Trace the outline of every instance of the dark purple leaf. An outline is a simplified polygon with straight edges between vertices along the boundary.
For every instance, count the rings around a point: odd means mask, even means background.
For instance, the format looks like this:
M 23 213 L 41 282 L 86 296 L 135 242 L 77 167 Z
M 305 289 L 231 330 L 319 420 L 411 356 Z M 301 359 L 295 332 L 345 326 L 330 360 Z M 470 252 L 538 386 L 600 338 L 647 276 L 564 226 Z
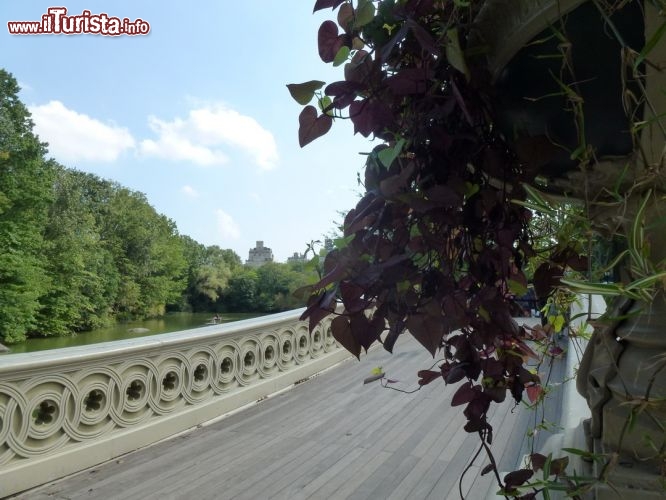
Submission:
M 336 316 L 331 323 L 331 330 L 334 338 L 348 351 L 360 360 L 361 346 L 356 340 L 352 334 L 349 318 L 345 316 Z
M 384 329 L 384 318 L 377 318 L 370 320 L 362 313 L 351 315 L 350 322 L 351 333 L 356 341 L 367 351 L 375 341 L 379 340 L 381 334 Z
M 456 392 L 453 397 L 451 401 L 451 406 L 457 406 L 471 402 L 477 395 L 478 389 L 474 387 L 471 381 L 468 381 L 461 385 Z
M 392 176 L 385 179 L 380 182 L 380 192 L 387 198 L 391 198 L 400 193 L 409 189 L 409 180 L 414 173 L 415 167 L 414 163 L 411 163 L 397 175 Z
M 478 418 L 479 419 L 473 419 L 468 421 L 464 427 L 464 430 L 469 433 L 477 433 L 481 431 L 487 431 L 490 427 L 488 423 L 482 419 Z M 491 440 L 489 438 L 488 443 L 491 444 Z
M 369 100 L 363 100 L 361 101 L 355 101 L 350 104 L 350 117 L 354 125 L 354 133 L 361 133 L 364 137 L 368 137 L 373 131 L 372 115 L 369 109 Z
M 354 234 L 368 227 L 369 223 L 373 221 L 378 217 L 378 213 L 384 205 L 384 200 L 378 197 L 373 193 L 368 193 L 361 202 L 357 205 L 357 208 L 350 211 L 345 218 L 345 235 L 349 235 Z
M 368 306 L 370 302 L 362 297 L 365 292 L 365 289 L 352 282 L 346 281 L 342 281 L 340 284 L 340 293 L 342 301 L 345 307 L 346 311 L 353 314 L 365 310 Z
M 562 355 L 565 351 L 560 347 L 556 345 L 552 345 L 548 350 L 548 353 L 550 356 L 555 357 Z
M 452 80 L 452 84 L 453 94 L 463 114 L 467 120 L 469 125 L 474 126 L 474 121 L 467 107 L 466 101 L 463 96 L 462 96 L 458 87 L 454 80 Z
M 326 63 L 333 62 L 337 53 L 344 43 L 344 38 L 338 34 L 338 28 L 335 22 L 329 20 L 323 22 L 318 31 L 318 46 L 320 58 Z
M 350 3 L 346 3 L 342 5 L 338 12 L 337 21 L 339 26 L 343 28 L 348 33 L 350 29 L 353 25 L 355 18 L 354 9 Z
M 338 96 L 333 99 L 332 104 L 333 108 L 338 109 L 343 109 L 349 106 L 356 99 L 356 95 L 349 93 L 351 94 L 345 94 Z
M 519 404 L 522 400 L 522 396 L 524 388 L 525 387 L 521 381 L 517 378 L 511 383 L 510 387 L 513 398 Z
M 441 320 L 424 314 L 415 314 L 408 317 L 406 323 L 406 327 L 413 337 L 417 339 L 434 357 L 437 351 L 440 347 L 444 332 Z
M 464 368 L 461 364 L 456 364 L 451 366 L 449 370 L 445 377 L 445 382 L 448 384 L 453 384 L 465 378 L 466 374 Z
M 532 470 L 536 472 L 537 471 L 542 470 L 547 459 L 547 457 L 541 454 L 538 453 L 534 453 L 530 455 Z
M 396 74 L 386 79 L 385 83 L 393 93 L 398 95 L 421 94 L 425 93 L 429 85 L 429 81 L 433 76 L 433 71 L 425 68 L 406 68 L 401 70 Z
M 485 387 L 484 392 L 491 400 L 497 403 L 503 402 L 506 398 L 506 388 L 503 386 L 495 386 L 493 387 Z
M 435 56 L 440 56 L 440 51 L 435 40 L 432 37 L 425 29 L 414 20 L 409 19 L 406 24 L 411 30 L 423 50 Z
M 570 255 L 565 264 L 575 271 L 584 272 L 588 269 L 588 257 L 583 255 L 572 254 L 574 255 Z
M 302 320 L 309 318 L 309 328 L 311 333 L 320 321 L 333 312 L 335 306 L 332 304 L 337 294 L 335 289 L 324 291 L 317 295 L 312 296 L 309 301 L 307 309 L 303 313 L 300 318 Z
M 437 206 L 444 207 L 457 207 L 462 206 L 463 198 L 462 196 L 448 185 L 438 184 L 426 190 L 425 193 L 426 197 Z
M 438 378 L 441 377 L 441 372 L 429 370 L 422 370 L 417 373 L 417 375 L 419 378 L 418 384 L 421 386 L 426 385 Z
M 366 99 L 361 101 L 359 100 L 352 102 L 349 109 L 350 117 L 354 125 L 354 133 L 361 133 L 365 138 L 373 133 L 377 135 L 384 131 L 384 129 L 391 125 L 393 121 L 393 117 L 391 109 L 385 104 L 379 101 Z
M 360 82 L 352 81 L 338 81 L 328 85 L 324 90 L 324 93 L 329 96 L 337 96 L 342 95 L 348 93 L 354 93 L 364 88 Z
M 552 266 L 545 262 L 536 269 L 533 280 L 535 291 L 539 298 L 546 298 L 554 289 L 554 288 L 560 285 L 560 279 L 563 274 L 562 268 L 558 266 Z
M 465 408 L 463 412 L 466 417 L 471 421 L 481 420 L 485 416 L 490 404 L 490 400 L 481 392 L 477 391 L 475 394 L 475 398 L 470 401 Z
M 403 333 L 405 329 L 405 323 L 401 320 L 396 321 L 390 326 L 389 331 L 383 343 L 385 350 L 391 353 L 393 352 L 393 348 L 399 336 Z
M 350 62 L 345 65 L 344 70 L 345 80 L 351 82 L 355 82 L 366 86 L 368 77 L 372 74 L 373 68 L 373 60 L 371 55 L 365 50 L 360 50 L 355 53 Z
M 507 489 L 512 489 L 523 484 L 530 479 L 533 475 L 533 471 L 526 469 L 522 469 L 508 473 L 504 478 L 504 482 Z
M 337 7 L 341 4 L 347 0 L 316 0 L 313 12 L 327 8 L 335 9 Z
M 405 24 L 403 24 L 393 37 L 381 48 L 380 56 L 380 60 L 383 65 L 389 58 L 392 51 L 396 45 L 403 40 L 406 35 L 409 27 Z
M 299 116 L 299 129 L 298 133 L 299 137 L 299 143 L 300 147 L 303 147 L 317 138 L 325 134 L 330 130 L 333 121 L 331 117 L 326 115 L 317 116 L 317 111 L 315 107 L 310 105 L 305 107 Z
M 415 16 L 420 17 L 432 13 L 434 5 L 434 0 L 408 0 L 405 6 L 405 10 L 409 12 L 414 12 Z
M 558 476 L 564 473 L 569 463 L 569 457 L 565 456 L 551 461 L 550 469 L 550 473 Z
M 482 476 L 487 474 L 492 471 L 493 471 L 495 466 L 491 463 L 489 464 L 487 464 L 482 470 L 480 474 Z

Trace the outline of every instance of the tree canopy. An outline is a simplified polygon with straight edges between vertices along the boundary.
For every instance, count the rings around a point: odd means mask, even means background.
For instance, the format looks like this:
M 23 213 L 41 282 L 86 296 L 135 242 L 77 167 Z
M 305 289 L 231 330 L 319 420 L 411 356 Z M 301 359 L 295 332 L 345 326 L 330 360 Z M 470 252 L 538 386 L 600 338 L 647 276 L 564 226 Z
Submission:
M 117 320 L 139 319 L 160 316 L 169 311 L 254 312 L 275 312 L 304 305 L 304 300 L 293 297 L 292 292 L 315 278 L 314 271 L 299 265 L 272 263 L 258 269 L 246 268 L 237 253 L 214 245 L 208 247 L 178 232 L 175 222 L 160 214 L 151 206 L 145 195 L 94 175 L 65 167 L 47 158 L 47 147 L 34 133 L 30 113 L 18 97 L 19 87 L 10 73 L 0 69 L 0 341 L 7 343 L 19 342 L 30 336 L 62 336 L 93 329 Z

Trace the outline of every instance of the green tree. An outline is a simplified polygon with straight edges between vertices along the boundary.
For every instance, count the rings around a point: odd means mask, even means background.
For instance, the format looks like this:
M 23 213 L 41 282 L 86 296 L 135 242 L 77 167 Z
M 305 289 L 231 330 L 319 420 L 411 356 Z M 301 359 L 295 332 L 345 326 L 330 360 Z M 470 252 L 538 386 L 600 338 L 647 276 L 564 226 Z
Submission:
M 95 264 L 101 251 L 95 217 L 86 205 L 80 176 L 61 167 L 57 167 L 53 188 L 54 199 L 49 208 L 49 216 L 44 235 L 44 255 L 46 259 L 45 271 L 50 279 L 50 286 L 39 300 L 40 308 L 35 329 L 38 335 L 64 335 L 96 326 L 101 323 L 97 320 L 102 312 L 95 305 L 95 301 L 103 294 L 99 283 L 102 278 Z
M 229 281 L 234 272 L 238 271 L 242 266 L 240 257 L 231 249 L 222 249 L 216 245 L 206 247 L 188 237 L 183 237 L 185 248 L 185 257 L 187 261 L 187 270 L 188 279 L 186 293 L 187 302 L 192 310 L 199 311 L 214 311 L 227 308 L 222 297 L 227 291 L 229 287 Z
M 257 291 L 258 275 L 255 269 L 244 267 L 237 270 L 232 276 L 229 281 L 229 288 L 224 298 L 225 308 L 230 311 L 237 312 L 257 312 L 261 310 L 257 300 Z
M 19 87 L 12 74 L 0 69 L 0 337 L 6 342 L 17 342 L 23 340 L 30 329 L 34 327 L 39 306 L 38 299 L 50 283 L 44 272 L 45 261 L 42 252 L 42 233 L 45 226 L 48 205 L 51 199 L 51 182 L 53 171 L 50 164 L 44 161 L 45 146 L 33 132 L 33 124 L 28 111 L 18 98 Z
M 183 254 L 182 242 L 178 236 L 175 223 L 164 216 L 157 213 L 142 193 L 134 192 L 124 188 L 119 188 L 113 193 L 108 206 L 108 213 L 104 221 L 104 234 L 108 235 L 109 243 L 120 277 L 120 285 L 114 307 L 116 314 L 123 318 L 138 318 L 159 316 L 165 313 L 167 304 L 178 302 L 186 283 L 186 264 Z

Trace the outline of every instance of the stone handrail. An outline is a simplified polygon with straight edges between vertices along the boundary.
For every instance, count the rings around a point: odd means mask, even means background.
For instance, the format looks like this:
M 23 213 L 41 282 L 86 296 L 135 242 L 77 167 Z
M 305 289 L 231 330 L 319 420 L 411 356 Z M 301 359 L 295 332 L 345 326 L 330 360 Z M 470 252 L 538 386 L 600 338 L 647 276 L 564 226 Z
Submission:
M 310 334 L 306 323 L 298 321 L 302 309 L 243 321 L 129 340 L 31 353 L 0 356 L 0 498 L 95 465 L 214 419 L 290 386 L 347 358 L 349 354 L 337 344 L 330 331 L 330 320 L 325 320 Z

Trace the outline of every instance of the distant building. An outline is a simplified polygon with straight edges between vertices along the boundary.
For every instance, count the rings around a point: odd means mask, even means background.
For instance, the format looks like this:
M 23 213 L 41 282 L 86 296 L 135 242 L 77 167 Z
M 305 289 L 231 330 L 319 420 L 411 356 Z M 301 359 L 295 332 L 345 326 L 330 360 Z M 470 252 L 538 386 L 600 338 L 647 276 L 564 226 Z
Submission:
M 255 248 L 249 250 L 249 257 L 245 264 L 254 267 L 259 267 L 268 262 L 274 262 L 273 253 L 271 249 L 264 246 L 264 241 L 257 241 Z
M 293 256 L 287 258 L 287 262 L 289 263 L 306 262 L 307 260 L 304 254 L 299 254 L 298 252 L 294 252 Z
M 329 253 L 335 248 L 333 240 L 330 238 L 325 238 L 324 243 L 324 250 L 327 252 L 325 253 Z

